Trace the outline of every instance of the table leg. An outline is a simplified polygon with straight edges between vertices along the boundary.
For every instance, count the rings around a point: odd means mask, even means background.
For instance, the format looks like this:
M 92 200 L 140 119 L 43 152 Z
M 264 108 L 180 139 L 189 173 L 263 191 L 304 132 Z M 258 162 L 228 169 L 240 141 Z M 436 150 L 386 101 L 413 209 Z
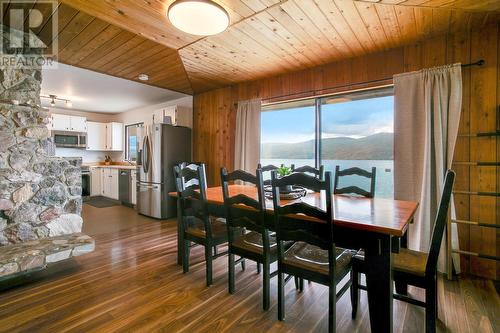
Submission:
M 371 329 L 372 332 L 378 332 L 391 333 L 393 329 L 393 299 L 392 292 L 393 288 L 392 281 L 391 237 L 387 235 L 378 235 L 365 249 L 366 277 Z
M 396 293 L 400 294 L 401 295 L 408 295 L 408 284 L 400 281 L 395 281 L 395 285 Z M 401 243 L 401 248 L 408 248 L 408 244 L 409 228 L 408 228 L 406 232 L 401 238 L 400 245 Z

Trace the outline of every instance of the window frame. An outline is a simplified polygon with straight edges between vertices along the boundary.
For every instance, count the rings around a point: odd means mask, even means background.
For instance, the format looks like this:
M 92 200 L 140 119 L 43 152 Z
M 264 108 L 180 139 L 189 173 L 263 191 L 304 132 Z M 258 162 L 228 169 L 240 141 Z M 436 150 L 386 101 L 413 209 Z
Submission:
M 129 143 L 128 136 L 129 128 L 134 127 L 138 128 L 144 126 L 144 122 L 137 122 L 139 123 L 134 123 L 126 125 L 125 126 L 124 137 L 125 135 L 125 153 L 124 160 L 130 162 L 135 163 L 138 161 L 134 161 L 130 160 Z
M 319 168 L 321 164 L 322 148 L 321 150 L 322 134 L 322 101 L 331 98 L 344 98 L 350 95 L 365 94 L 380 92 L 382 93 L 386 90 L 391 91 L 390 95 L 394 96 L 394 84 L 381 86 L 340 92 L 339 93 L 320 95 L 296 99 L 286 100 L 273 103 L 262 103 L 262 112 L 268 112 L 279 111 L 279 106 L 275 110 L 271 107 L 291 103 L 299 103 L 302 101 L 314 100 L 314 108 L 315 106 L 314 115 L 315 128 L 314 143 L 314 163 L 316 168 Z

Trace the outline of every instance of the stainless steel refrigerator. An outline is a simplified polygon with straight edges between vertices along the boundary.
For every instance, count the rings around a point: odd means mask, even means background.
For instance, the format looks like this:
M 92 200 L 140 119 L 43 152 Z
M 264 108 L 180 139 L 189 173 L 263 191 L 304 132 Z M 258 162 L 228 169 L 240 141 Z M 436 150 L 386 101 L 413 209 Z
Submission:
M 139 156 L 137 166 L 137 198 L 136 209 L 140 214 L 160 219 L 166 219 L 176 215 L 176 206 L 175 199 L 168 196 L 169 192 L 175 191 L 175 181 L 173 177 L 173 166 L 178 163 L 191 160 L 191 129 L 185 127 L 181 127 L 164 124 L 154 124 L 139 128 Z

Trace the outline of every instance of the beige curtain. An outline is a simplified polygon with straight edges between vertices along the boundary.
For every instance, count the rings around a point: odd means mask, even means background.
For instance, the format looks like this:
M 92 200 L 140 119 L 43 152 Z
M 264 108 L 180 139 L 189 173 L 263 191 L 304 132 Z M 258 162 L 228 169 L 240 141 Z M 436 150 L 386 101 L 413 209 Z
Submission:
M 234 168 L 244 170 L 251 173 L 254 173 L 260 160 L 260 128 L 261 106 L 261 99 L 253 99 L 255 100 L 242 101 L 238 102 L 236 120 L 235 143 L 235 159 Z
M 410 227 L 409 247 L 413 249 L 427 252 L 429 248 L 434 221 L 439 202 L 444 176 L 447 169 L 451 168 L 461 112 L 462 91 L 461 70 L 460 64 L 456 64 L 418 71 L 394 75 L 395 105 L 394 143 L 395 155 L 394 166 L 395 198 L 403 200 L 414 200 L 420 203 L 414 223 Z M 443 273 L 446 269 L 445 250 L 446 242 L 443 242 L 438 268 Z M 456 227 L 453 223 L 451 233 L 451 240 L 453 248 L 458 248 L 458 236 Z M 458 256 L 452 258 L 456 271 L 460 271 Z M 452 219 L 455 215 L 453 200 L 451 204 Z

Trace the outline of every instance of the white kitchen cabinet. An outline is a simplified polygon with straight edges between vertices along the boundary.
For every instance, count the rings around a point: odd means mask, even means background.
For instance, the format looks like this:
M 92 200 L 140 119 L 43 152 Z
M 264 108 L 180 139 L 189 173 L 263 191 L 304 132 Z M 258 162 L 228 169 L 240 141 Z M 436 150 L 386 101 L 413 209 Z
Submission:
M 124 138 L 123 131 L 123 123 L 112 122 L 106 124 L 106 150 L 117 151 L 123 151 L 123 142 Z
M 124 138 L 123 125 L 122 123 L 113 122 L 109 123 L 89 122 L 87 124 L 87 150 L 96 151 L 123 151 L 123 142 Z
M 153 123 L 163 123 L 165 117 L 171 117 L 172 125 L 177 126 L 182 126 L 192 128 L 193 120 L 193 116 L 192 109 L 187 107 L 177 106 L 171 106 L 161 109 L 157 110 L 153 112 Z
M 83 132 L 87 132 L 87 120 L 85 117 L 75 116 L 70 116 L 70 125 L 71 131 Z
M 110 194 L 110 198 L 117 200 L 119 199 L 119 170 L 117 169 L 110 169 L 111 173 L 110 172 L 111 175 L 110 180 L 111 178 L 111 183 L 110 190 L 111 188 Z
M 91 196 L 98 196 L 102 195 L 102 169 L 100 168 L 90 168 L 91 176 Z
M 102 167 L 102 195 L 109 198 L 113 199 L 118 200 L 119 196 L 119 171 L 118 169 Z
M 72 116 L 59 114 L 52 114 L 50 123 L 51 123 L 51 130 L 62 131 L 87 132 L 87 121 L 85 117 L 76 116 Z
M 61 131 L 70 131 L 71 125 L 71 123 L 70 116 L 66 115 L 56 114 L 52 114 L 51 118 L 52 130 Z
M 98 151 L 103 151 L 107 149 L 106 146 L 107 140 L 106 123 L 91 122 L 87 122 L 87 150 Z
M 111 186 L 109 168 L 102 168 L 101 175 L 101 180 L 102 196 L 109 197 L 111 192 Z

